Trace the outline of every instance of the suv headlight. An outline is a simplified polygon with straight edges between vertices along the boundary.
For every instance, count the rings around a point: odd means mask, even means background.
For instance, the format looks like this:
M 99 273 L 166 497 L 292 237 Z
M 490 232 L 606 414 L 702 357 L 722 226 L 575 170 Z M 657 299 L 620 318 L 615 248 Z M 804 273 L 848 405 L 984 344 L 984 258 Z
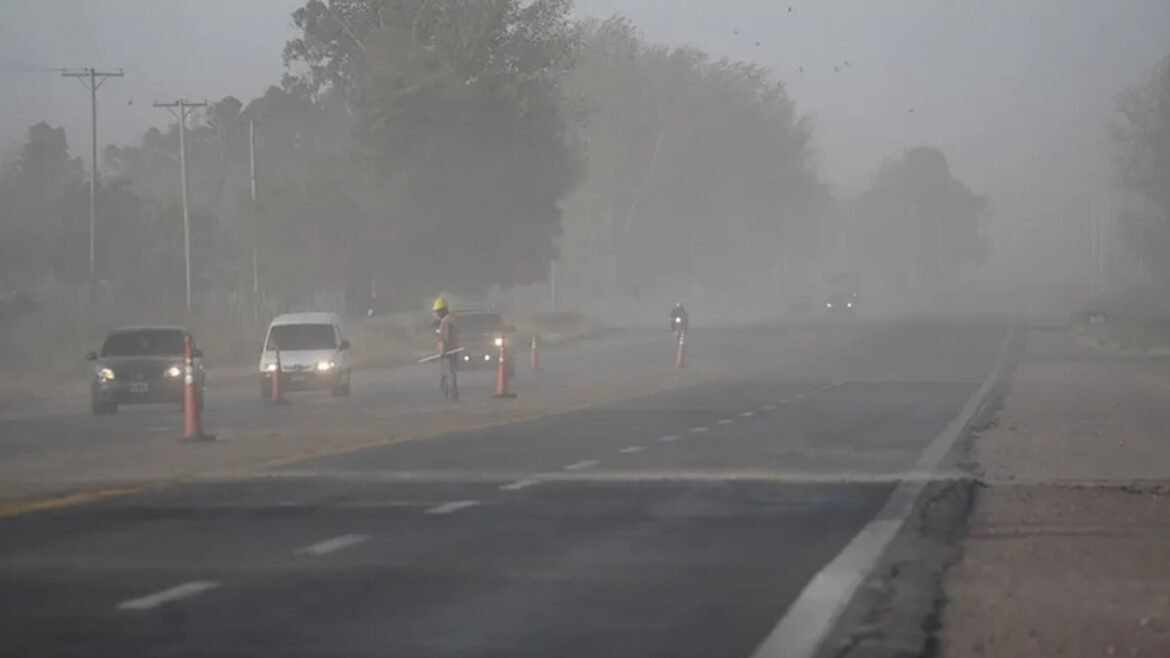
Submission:
M 502 347 L 504 344 L 504 338 L 502 337 L 496 337 L 494 341 L 495 346 L 498 347 Z
M 331 361 L 319 361 L 316 367 L 318 371 L 327 371 L 335 367 L 335 363 Z
M 165 376 L 172 378 L 178 378 L 183 374 L 183 370 L 177 365 L 171 365 L 165 372 Z
M 115 373 L 111 368 L 107 367 L 102 367 L 96 370 L 96 374 L 97 378 L 101 380 L 115 380 Z
M 261 369 L 263 372 L 267 372 L 271 373 L 276 371 L 276 363 L 269 363 L 264 365 Z

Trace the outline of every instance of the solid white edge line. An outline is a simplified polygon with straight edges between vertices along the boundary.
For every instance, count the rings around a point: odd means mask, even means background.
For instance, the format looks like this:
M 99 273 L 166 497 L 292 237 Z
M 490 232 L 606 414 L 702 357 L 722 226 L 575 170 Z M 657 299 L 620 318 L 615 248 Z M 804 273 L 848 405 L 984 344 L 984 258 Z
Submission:
M 564 466 L 562 470 L 571 471 L 584 470 L 596 466 L 600 463 L 599 460 L 585 460 Z
M 499 487 L 500 490 L 509 491 L 516 491 L 537 485 L 541 482 L 535 480 L 522 480 L 503 485 Z
M 857 589 L 872 570 L 909 515 L 929 479 L 901 480 L 884 506 L 875 516 L 832 561 L 816 574 L 753 654 L 751 658 L 811 658 L 824 642 Z M 1005 337 L 993 369 L 960 412 L 921 454 L 911 472 L 935 473 L 939 464 L 957 441 L 981 406 L 998 378 L 1016 328 L 1014 324 Z
M 157 607 L 164 604 L 191 597 L 210 590 L 220 587 L 220 583 L 209 581 L 192 581 L 152 594 L 119 603 L 116 608 L 121 610 L 144 611 Z
M 475 500 L 466 500 L 462 501 L 455 501 L 439 505 L 426 510 L 425 514 L 432 515 L 443 515 L 452 513 L 464 509 L 479 505 L 479 501 Z
M 325 555 L 363 542 L 369 539 L 369 535 L 353 534 L 348 534 L 321 541 L 301 548 L 294 551 L 298 554 L 317 556 Z

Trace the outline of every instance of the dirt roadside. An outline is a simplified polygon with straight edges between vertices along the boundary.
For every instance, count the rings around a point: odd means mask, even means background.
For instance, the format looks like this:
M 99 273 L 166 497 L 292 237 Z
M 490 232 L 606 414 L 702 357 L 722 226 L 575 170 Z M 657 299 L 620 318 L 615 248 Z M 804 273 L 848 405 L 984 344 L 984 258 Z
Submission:
M 1085 348 L 1061 334 L 1035 334 L 1032 338 L 998 423 L 974 444 L 973 456 L 985 485 L 978 493 L 959 560 L 943 585 L 947 603 L 942 619 L 941 656 L 961 658 L 972 656 L 1170 656 L 1170 499 L 1170 448 L 1165 441 L 1170 419 L 1170 359 L 1140 359 Z
M 1132 356 L 1097 348 L 1065 331 L 1030 331 L 996 413 L 977 423 L 967 441 L 950 456 L 951 469 L 935 484 L 853 602 L 821 655 L 856 658 L 923 656 L 953 658 L 1059 656 L 1170 656 L 1170 452 L 1164 429 L 1170 425 L 1170 359 Z

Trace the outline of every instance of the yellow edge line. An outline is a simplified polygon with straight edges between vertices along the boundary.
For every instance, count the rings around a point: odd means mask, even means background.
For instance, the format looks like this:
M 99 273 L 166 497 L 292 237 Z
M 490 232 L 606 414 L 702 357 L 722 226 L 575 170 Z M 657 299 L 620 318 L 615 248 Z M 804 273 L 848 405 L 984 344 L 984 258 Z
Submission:
M 101 501 L 124 497 L 157 489 L 178 483 L 178 480 L 168 480 L 161 482 L 155 482 L 148 484 L 85 491 L 54 497 L 42 499 L 0 507 L 0 519 L 9 519 L 34 513 L 83 505 Z

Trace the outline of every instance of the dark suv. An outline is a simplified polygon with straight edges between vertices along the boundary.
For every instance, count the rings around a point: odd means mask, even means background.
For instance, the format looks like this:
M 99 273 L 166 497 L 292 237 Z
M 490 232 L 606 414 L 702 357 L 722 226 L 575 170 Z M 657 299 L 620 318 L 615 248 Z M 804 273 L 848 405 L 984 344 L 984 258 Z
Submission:
M 99 353 L 89 353 L 86 358 L 94 363 L 91 387 L 91 410 L 96 415 L 116 413 L 119 405 L 147 403 L 184 403 L 184 362 L 185 342 L 189 333 L 184 327 L 170 326 L 141 326 L 115 329 L 109 333 Z M 205 378 L 201 351 L 196 348 L 193 352 L 197 404 L 202 407 Z
M 455 310 L 454 314 L 459 343 L 465 349 L 461 356 L 463 369 L 472 369 L 497 368 L 499 360 L 500 342 L 508 339 L 515 328 L 507 324 L 500 313 L 488 310 Z M 506 366 L 509 377 L 512 373 L 513 359 L 510 343 L 506 352 L 507 359 Z

